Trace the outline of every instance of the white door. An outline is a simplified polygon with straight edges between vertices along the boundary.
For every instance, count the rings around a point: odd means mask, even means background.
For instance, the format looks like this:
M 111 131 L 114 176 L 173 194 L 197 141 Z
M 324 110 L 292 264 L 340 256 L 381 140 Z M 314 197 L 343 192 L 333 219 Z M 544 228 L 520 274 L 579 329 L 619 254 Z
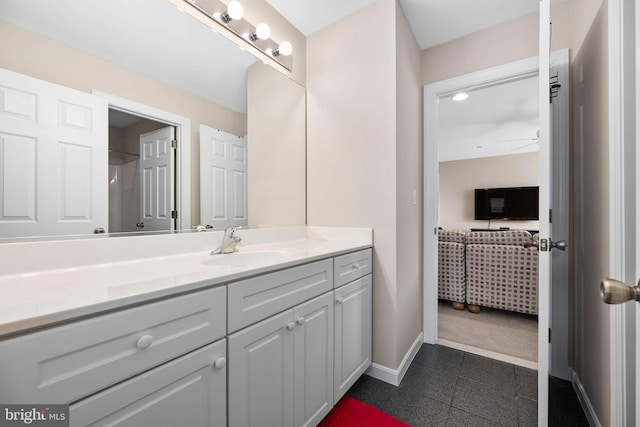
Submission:
M 334 328 L 335 337 L 334 384 L 334 404 L 340 399 L 366 370 L 371 365 L 372 349 L 372 343 L 371 339 L 372 333 L 372 275 L 367 275 L 335 290 L 335 298 L 336 302 Z
M 295 324 L 292 309 L 230 335 L 228 341 L 229 353 L 228 376 L 228 418 L 229 426 L 240 427 L 282 427 L 293 426 L 293 385 L 294 381 L 293 338 Z
M 43 236 L 93 233 L 96 227 L 108 228 L 108 109 L 106 101 L 92 95 L 6 70 L 0 68 L 0 238 L 28 236 Z
M 222 131 L 201 125 L 200 130 L 200 195 L 201 211 L 200 224 L 209 225 L 215 228 L 222 228 L 232 226 L 248 226 L 247 205 L 247 144 L 246 137 L 238 137 Z
M 161 129 L 140 135 L 140 155 L 141 221 L 143 225 L 142 231 L 173 230 L 175 222 L 171 214 L 174 210 L 175 188 L 174 169 L 175 161 L 175 149 L 173 143 L 175 139 L 175 127 L 169 126 Z
M 330 411 L 333 406 L 334 310 L 334 293 L 330 292 L 298 306 L 294 310 L 294 316 L 296 324 L 294 340 L 294 426 L 316 426 Z
M 550 0 L 540 0 L 539 71 L 539 137 L 540 159 L 539 204 L 539 230 L 540 240 L 539 263 L 539 290 L 538 337 L 538 425 L 545 427 L 548 423 L 548 411 L 550 352 L 549 335 L 551 308 L 551 296 L 550 292 L 552 279 L 551 262 L 551 254 L 549 244 L 551 237 L 551 229 L 549 219 L 549 211 L 552 205 L 551 184 L 551 165 L 552 154 L 551 145 L 550 117 L 551 113 L 549 99 L 550 58 Z

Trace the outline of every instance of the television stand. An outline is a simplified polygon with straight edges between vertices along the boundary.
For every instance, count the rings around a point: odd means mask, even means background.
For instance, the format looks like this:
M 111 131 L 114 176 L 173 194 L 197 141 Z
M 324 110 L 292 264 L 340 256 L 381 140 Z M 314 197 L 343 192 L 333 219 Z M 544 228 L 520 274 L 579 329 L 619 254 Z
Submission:
M 472 233 L 473 232 L 494 232 L 507 231 L 512 230 L 511 228 L 507 227 L 502 227 L 497 229 L 493 228 L 471 228 Z M 527 231 L 531 234 L 533 235 L 538 233 L 540 231 L 538 230 L 525 230 Z

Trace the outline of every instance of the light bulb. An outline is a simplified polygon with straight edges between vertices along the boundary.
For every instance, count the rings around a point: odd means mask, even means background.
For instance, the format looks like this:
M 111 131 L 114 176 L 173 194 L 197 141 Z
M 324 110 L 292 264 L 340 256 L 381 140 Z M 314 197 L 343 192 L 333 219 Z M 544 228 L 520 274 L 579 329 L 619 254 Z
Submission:
M 227 13 L 230 18 L 234 20 L 238 20 L 242 18 L 243 16 L 243 6 L 237 1 L 233 0 L 228 4 L 227 9 Z
M 454 101 L 461 101 L 466 100 L 469 96 L 467 93 L 461 92 L 453 96 L 452 99 Z
M 273 52 L 274 56 L 281 55 L 285 56 L 289 56 L 292 52 L 292 47 L 291 43 L 285 40 L 281 42 L 278 48 L 278 49 Z
M 256 26 L 256 29 L 255 34 L 258 39 L 263 40 L 267 40 L 270 36 L 271 32 L 269 26 L 265 23 L 261 23 Z

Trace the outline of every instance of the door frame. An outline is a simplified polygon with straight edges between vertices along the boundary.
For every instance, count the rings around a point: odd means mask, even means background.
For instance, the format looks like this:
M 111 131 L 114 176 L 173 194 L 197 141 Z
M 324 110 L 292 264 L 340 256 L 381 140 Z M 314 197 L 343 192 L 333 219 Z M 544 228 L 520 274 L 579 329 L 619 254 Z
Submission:
M 634 0 L 609 0 L 608 5 L 609 141 L 609 276 L 634 286 L 640 274 L 640 254 L 636 246 L 639 241 L 640 223 L 636 215 L 640 212 L 640 188 L 636 184 L 636 175 L 640 169 L 640 150 L 637 150 L 637 136 L 636 127 L 640 120 L 640 90 L 636 74 L 636 46 L 640 46 L 640 35 L 635 32 L 635 23 L 640 21 L 640 8 L 635 8 Z M 609 306 L 610 332 L 610 425 L 636 425 L 640 419 L 640 381 L 635 380 L 638 374 L 637 358 L 640 353 L 640 341 L 636 337 L 636 332 L 640 330 L 640 310 L 637 302 Z
M 424 185 L 423 262 L 424 266 L 423 273 L 424 290 L 423 295 L 423 320 L 424 342 L 436 344 L 438 327 L 438 302 L 437 279 L 438 264 L 437 255 L 437 228 L 439 224 L 439 185 L 437 140 L 438 136 L 438 98 L 461 91 L 527 77 L 539 74 L 539 60 L 538 56 L 494 67 L 427 85 L 424 88 L 424 121 L 425 125 L 424 140 Z M 568 63 L 568 49 L 551 52 L 550 61 L 553 65 Z M 568 340 L 559 340 L 555 345 L 554 352 L 568 355 Z M 555 326 L 558 336 L 568 336 L 568 318 L 563 324 Z M 561 126 L 568 127 L 569 120 L 568 111 L 563 111 L 560 121 Z M 563 365 L 558 367 L 560 372 L 569 372 L 567 356 Z M 567 159 L 561 159 L 561 163 L 568 163 L 568 157 L 568 153 L 562 153 Z M 540 367 L 549 372 L 548 360 L 546 365 Z
M 479 71 L 430 84 L 424 86 L 424 210 L 424 220 L 423 229 L 424 248 L 423 252 L 424 260 L 423 281 L 424 285 L 423 300 L 423 321 L 424 341 L 428 343 L 436 343 L 438 326 L 438 315 L 437 311 L 438 303 L 437 280 L 438 263 L 437 244 L 437 228 L 439 224 L 439 167 L 437 142 L 439 133 L 438 122 L 439 117 L 438 106 L 438 99 L 443 96 L 450 95 L 461 91 L 532 76 L 538 74 L 538 56 L 527 59 Z
M 175 177 L 177 193 L 175 201 L 178 212 L 178 220 L 176 226 L 178 230 L 191 230 L 191 123 L 191 119 L 161 110 L 157 108 L 93 89 L 92 94 L 107 100 L 109 109 L 114 109 L 155 121 L 165 123 L 176 128 L 176 138 L 178 142 Z

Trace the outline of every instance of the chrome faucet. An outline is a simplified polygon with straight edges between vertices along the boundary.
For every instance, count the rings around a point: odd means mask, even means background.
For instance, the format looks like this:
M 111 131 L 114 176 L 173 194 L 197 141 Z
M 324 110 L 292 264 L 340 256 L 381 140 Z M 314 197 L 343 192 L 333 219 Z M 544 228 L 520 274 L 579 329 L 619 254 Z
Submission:
M 217 248 L 211 252 L 211 255 L 218 254 L 227 254 L 239 251 L 236 246 L 242 240 L 241 237 L 235 235 L 236 227 L 229 227 L 225 229 L 223 238 L 221 243 L 218 248 Z

